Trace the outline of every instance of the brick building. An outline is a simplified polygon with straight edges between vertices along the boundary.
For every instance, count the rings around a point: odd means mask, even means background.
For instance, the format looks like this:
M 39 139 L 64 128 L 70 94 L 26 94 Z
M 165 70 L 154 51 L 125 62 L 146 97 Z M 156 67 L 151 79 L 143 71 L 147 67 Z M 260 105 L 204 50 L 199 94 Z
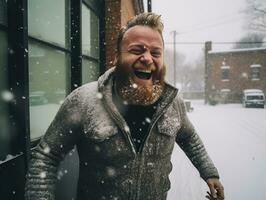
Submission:
M 242 96 L 242 91 L 245 89 L 262 89 L 266 94 L 266 47 L 260 48 L 240 49 L 236 49 L 225 51 L 212 51 L 211 46 L 211 42 L 206 42 L 206 73 L 205 98 L 206 102 L 211 103 L 240 103 Z
M 106 23 L 105 27 L 106 55 L 106 62 L 107 68 L 113 66 L 113 62 L 115 54 L 116 42 L 117 34 L 121 27 L 124 26 L 129 19 L 138 14 L 144 12 L 143 1 L 144 0 L 106 0 L 105 3 Z

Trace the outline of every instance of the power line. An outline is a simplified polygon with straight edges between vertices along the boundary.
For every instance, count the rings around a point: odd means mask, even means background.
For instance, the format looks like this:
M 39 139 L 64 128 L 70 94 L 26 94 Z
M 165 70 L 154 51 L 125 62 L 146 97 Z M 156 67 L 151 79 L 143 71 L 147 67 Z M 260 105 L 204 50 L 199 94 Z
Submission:
M 241 16 L 237 17 L 236 17 L 222 21 L 218 23 L 208 25 L 200 27 L 190 30 L 184 31 L 180 31 L 178 32 L 179 34 L 180 35 L 189 33 L 198 31 L 208 29 L 222 25 L 234 22 L 242 19 L 244 17 L 239 17 Z
M 212 42 L 212 44 L 265 44 L 266 42 L 266 41 L 264 42 Z M 174 44 L 192 44 L 190 45 L 197 44 L 205 44 L 205 42 L 177 42 Z M 175 43 L 171 42 L 165 42 L 166 45 L 172 45 Z

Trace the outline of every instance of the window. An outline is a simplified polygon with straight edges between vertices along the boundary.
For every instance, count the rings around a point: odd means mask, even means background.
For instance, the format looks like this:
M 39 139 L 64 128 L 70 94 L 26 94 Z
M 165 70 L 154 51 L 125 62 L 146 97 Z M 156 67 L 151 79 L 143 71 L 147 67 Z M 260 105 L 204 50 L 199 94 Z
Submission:
M 10 152 L 10 144 L 11 136 L 9 132 L 8 117 L 9 116 L 7 103 L 12 99 L 12 94 L 6 89 L 8 88 L 7 81 L 7 34 L 3 31 L 0 30 L 0 161 L 6 159 L 6 157 Z
M 0 0 L 0 24 L 7 25 L 7 1 L 5 0 Z
M 82 4 L 82 59 L 82 84 L 97 80 L 98 77 L 100 72 L 99 71 L 99 18 L 95 15 L 93 11 L 88 8 L 85 4 Z
M 30 117 L 30 125 L 31 139 L 36 138 L 44 134 L 59 108 L 61 103 L 64 99 L 66 95 L 67 91 L 67 71 L 66 69 L 69 64 L 69 59 L 67 55 L 63 52 L 57 50 L 34 42 L 29 42 L 29 83 Z
M 99 66 L 97 62 L 92 61 L 85 59 L 83 59 L 82 62 L 82 81 L 83 85 L 85 83 L 91 82 L 97 80 L 97 79 L 99 75 Z
M 230 67 L 231 66 L 222 66 L 221 69 L 221 77 L 222 81 L 229 81 Z
M 252 65 L 250 66 L 251 70 L 251 80 L 257 81 L 255 80 L 260 80 L 260 73 L 261 65 L 257 64 Z
M 69 18 L 68 16 L 69 12 L 65 12 L 69 6 L 66 0 L 44 0 L 46 1 L 40 0 L 29 0 L 28 7 L 28 13 L 29 35 L 31 36 L 50 43 L 63 47 L 69 47 L 69 21 L 68 23 Z
M 51 0 L 44 1 L 40 0 L 29 0 L 28 7 L 29 33 L 30 37 L 29 44 L 29 93 L 30 115 L 30 129 L 31 139 L 36 139 L 43 135 L 57 112 L 68 91 L 70 83 L 68 73 L 69 75 L 70 66 L 69 39 L 69 5 L 67 0 L 59 0 L 55 1 Z

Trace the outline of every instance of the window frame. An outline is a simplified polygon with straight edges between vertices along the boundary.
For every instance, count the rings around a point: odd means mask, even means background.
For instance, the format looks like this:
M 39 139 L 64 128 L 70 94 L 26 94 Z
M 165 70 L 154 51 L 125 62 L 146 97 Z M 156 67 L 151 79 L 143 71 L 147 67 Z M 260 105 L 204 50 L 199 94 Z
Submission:
M 221 66 L 221 80 L 224 81 L 229 81 L 230 79 L 230 66 Z
M 101 38 L 103 37 L 100 37 L 101 29 L 101 25 L 99 11 L 97 9 L 93 8 L 91 3 L 88 2 L 90 1 L 82 1 L 82 4 L 95 15 L 98 17 L 99 21 L 99 28 L 98 26 L 99 34 L 98 32 L 99 39 L 99 54 L 98 58 L 84 54 L 83 55 L 82 48 L 82 43 L 81 46 L 81 58 L 82 56 L 81 65 L 81 84 L 83 84 L 83 75 L 82 73 L 83 69 L 83 65 L 82 65 L 84 61 L 96 63 L 99 67 L 99 73 L 100 75 L 103 71 L 103 69 L 101 69 L 102 64 L 101 61 L 101 53 L 100 49 L 101 44 Z M 81 7 L 81 17 L 82 15 L 82 5 Z M 82 34 L 82 26 L 81 28 L 81 36 Z
M 259 81 L 260 79 L 261 69 L 261 65 L 259 64 L 252 64 L 254 65 L 250 65 L 250 71 L 251 69 L 250 73 L 250 77 L 252 81 Z M 255 71 L 256 70 L 258 71 Z
M 69 41 L 67 42 L 66 43 L 65 47 L 63 47 L 59 44 L 55 44 L 54 42 L 47 42 L 49 41 L 39 39 L 33 36 L 31 36 L 28 32 L 28 46 L 30 42 L 31 41 L 37 44 L 42 45 L 46 47 L 51 48 L 55 50 L 61 51 L 63 54 L 64 52 L 67 58 L 68 56 L 70 61 L 72 56 L 70 48 L 71 44 L 70 35 L 71 29 L 67 35 L 66 33 L 66 40 L 69 39 Z M 71 12 L 68 12 L 71 5 L 71 0 L 65 0 L 65 16 L 69 15 L 69 16 L 65 18 L 68 19 L 67 24 L 66 22 L 65 26 L 70 27 L 71 25 Z M 31 148 L 35 146 L 39 141 L 42 136 L 35 138 L 31 138 L 30 127 L 30 111 L 29 112 L 28 116 L 29 122 L 28 120 L 29 128 L 29 135 L 31 146 Z M 71 75 L 70 64 L 69 62 L 69 66 L 65 66 L 66 68 L 66 76 L 67 76 L 66 80 L 71 80 L 70 76 Z M 68 95 L 71 91 L 71 81 L 70 82 L 66 81 L 66 95 Z M 29 92 L 29 73 L 27 76 L 28 82 L 28 94 Z M 28 59 L 28 74 L 29 72 L 29 57 Z M 29 101 L 28 103 L 29 107 L 28 109 L 30 110 L 30 105 Z M 27 8 L 27 17 L 29 12 Z M 28 95 L 28 100 L 30 100 L 29 97 Z M 69 43 L 69 45 L 67 45 L 67 43 Z

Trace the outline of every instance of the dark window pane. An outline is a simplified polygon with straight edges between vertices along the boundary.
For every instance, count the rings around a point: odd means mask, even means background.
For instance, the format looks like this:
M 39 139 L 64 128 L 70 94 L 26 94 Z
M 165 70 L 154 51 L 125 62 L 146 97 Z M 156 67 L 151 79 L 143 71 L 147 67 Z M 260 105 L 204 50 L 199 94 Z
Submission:
M 7 1 L 5 0 L 0 0 L 0 24 L 8 25 L 7 24 Z
M 6 156 L 11 153 L 11 149 L 10 144 L 12 138 L 10 132 L 8 124 L 8 116 L 9 116 L 7 104 L 10 100 L 12 100 L 13 95 L 6 89 L 8 89 L 7 80 L 7 35 L 4 31 L 0 31 L 0 96 L 0 147 L 0 162 L 6 159 Z
M 84 5 L 82 5 L 82 54 L 84 54 L 95 58 L 99 58 L 99 18 L 90 10 Z
M 82 84 L 88 83 L 89 82 L 96 81 L 98 78 L 100 73 L 99 70 L 99 64 L 96 62 L 90 61 L 86 59 L 83 59 L 82 62 Z
M 67 73 L 67 69 L 69 65 L 69 58 L 64 52 L 56 50 L 46 46 L 38 44 L 34 42 L 29 42 L 29 81 L 30 99 L 29 97 L 30 105 L 30 130 L 32 139 L 40 136 L 44 134 L 50 123 L 54 117 L 61 103 L 66 95 L 68 79 Z
M 229 78 L 229 68 L 224 68 L 226 69 L 222 69 L 222 80 L 228 80 Z
M 68 47 L 69 23 L 69 12 L 65 12 L 68 11 L 69 5 L 67 0 L 55 0 L 57 1 L 51 0 L 28 0 L 28 19 L 29 35 L 48 42 L 64 47 Z

